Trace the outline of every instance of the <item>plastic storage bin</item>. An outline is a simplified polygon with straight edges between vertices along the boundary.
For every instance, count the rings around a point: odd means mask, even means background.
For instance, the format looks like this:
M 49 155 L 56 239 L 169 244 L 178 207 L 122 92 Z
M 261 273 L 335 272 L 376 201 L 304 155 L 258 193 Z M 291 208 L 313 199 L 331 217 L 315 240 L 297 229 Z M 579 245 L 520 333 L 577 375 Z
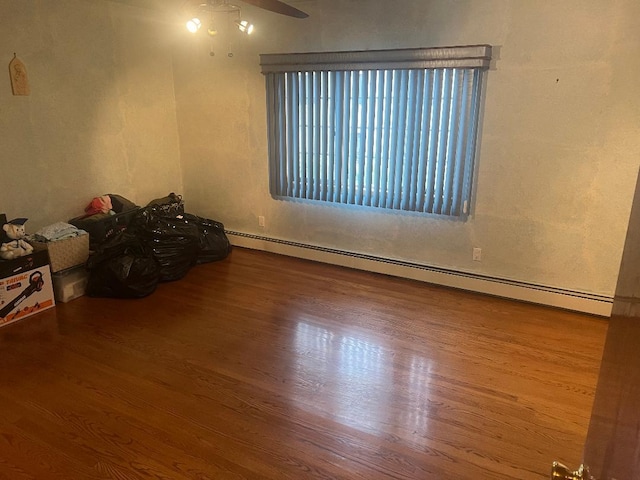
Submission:
M 88 279 L 88 272 L 83 264 L 76 267 L 71 268 L 57 272 L 52 275 L 53 287 L 55 300 L 62 303 L 65 303 L 84 295 Z

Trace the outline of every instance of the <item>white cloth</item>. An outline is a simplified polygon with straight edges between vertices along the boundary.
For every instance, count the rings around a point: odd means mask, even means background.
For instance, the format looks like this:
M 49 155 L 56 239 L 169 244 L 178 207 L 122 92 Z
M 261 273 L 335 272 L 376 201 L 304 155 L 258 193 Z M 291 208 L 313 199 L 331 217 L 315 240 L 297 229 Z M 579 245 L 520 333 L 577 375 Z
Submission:
M 74 237 L 88 233 L 72 225 L 64 222 L 58 222 L 42 228 L 34 233 L 35 240 L 42 242 L 51 242 Z

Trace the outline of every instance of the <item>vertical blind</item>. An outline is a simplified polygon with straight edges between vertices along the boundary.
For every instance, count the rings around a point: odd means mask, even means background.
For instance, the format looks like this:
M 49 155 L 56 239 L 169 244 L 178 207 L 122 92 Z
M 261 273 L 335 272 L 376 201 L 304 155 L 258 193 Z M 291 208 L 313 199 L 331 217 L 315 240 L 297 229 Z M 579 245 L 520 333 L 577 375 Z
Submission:
M 490 46 L 426 49 L 261 56 L 266 82 L 271 194 L 277 198 L 292 198 L 456 216 L 465 215 L 471 188 L 482 79 L 490 58 Z

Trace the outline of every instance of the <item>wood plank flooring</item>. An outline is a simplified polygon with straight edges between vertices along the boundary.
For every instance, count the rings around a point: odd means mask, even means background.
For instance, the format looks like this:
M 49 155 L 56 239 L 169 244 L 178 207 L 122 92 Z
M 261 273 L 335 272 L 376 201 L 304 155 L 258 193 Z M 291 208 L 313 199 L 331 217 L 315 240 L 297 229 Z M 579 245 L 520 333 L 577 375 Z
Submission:
M 184 279 L 160 285 L 155 294 L 140 300 L 81 298 L 0 329 L 0 480 L 166 479 L 547 479 L 554 459 L 569 465 L 580 465 L 607 327 L 604 319 L 260 252 L 236 248 L 225 261 L 194 267 Z

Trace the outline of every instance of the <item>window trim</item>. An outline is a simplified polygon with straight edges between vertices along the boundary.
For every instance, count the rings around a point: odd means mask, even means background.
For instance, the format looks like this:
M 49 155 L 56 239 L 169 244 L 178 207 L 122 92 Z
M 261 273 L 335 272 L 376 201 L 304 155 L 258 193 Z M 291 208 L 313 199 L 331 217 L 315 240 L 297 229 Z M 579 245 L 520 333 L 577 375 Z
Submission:
M 376 50 L 337 52 L 322 52 L 275 54 L 260 54 L 261 71 L 263 74 L 295 71 L 304 72 L 323 70 L 327 71 L 350 70 L 450 68 L 470 68 L 489 69 L 492 51 L 491 45 L 473 45 L 467 46 L 401 49 L 391 50 Z

